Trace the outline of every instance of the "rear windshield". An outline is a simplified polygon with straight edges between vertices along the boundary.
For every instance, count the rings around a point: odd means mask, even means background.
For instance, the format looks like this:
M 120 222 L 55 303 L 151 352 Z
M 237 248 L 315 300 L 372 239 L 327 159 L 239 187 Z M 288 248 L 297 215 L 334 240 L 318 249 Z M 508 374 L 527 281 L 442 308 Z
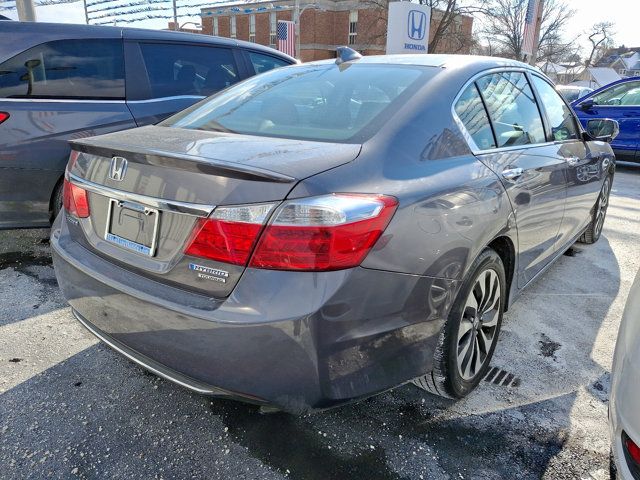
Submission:
M 341 67 L 323 64 L 277 69 L 252 78 L 199 103 L 165 120 L 161 125 L 181 128 L 322 141 L 344 142 L 357 138 L 359 142 L 373 132 L 368 131 L 376 118 L 386 118 L 390 112 L 435 74 L 436 68 L 393 65 L 346 65 Z

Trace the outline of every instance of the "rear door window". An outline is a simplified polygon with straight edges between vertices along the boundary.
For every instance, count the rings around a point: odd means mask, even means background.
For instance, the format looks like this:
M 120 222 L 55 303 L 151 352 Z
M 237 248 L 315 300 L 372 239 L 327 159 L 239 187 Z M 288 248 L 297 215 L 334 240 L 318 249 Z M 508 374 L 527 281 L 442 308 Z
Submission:
M 125 95 L 125 84 L 123 50 L 123 42 L 118 39 L 84 39 L 80 40 L 58 40 L 40 44 L 25 51 L 0 64 L 0 98 L 72 98 L 95 99 L 123 99 Z
M 546 142 L 544 128 L 538 107 L 532 90 L 523 72 L 502 72 L 481 77 L 477 82 L 478 88 L 484 99 L 495 132 L 497 148 L 540 143 Z
M 217 92 L 239 81 L 239 76 L 235 60 L 231 49 L 216 47 L 176 44 L 142 43 L 140 47 L 149 81 L 150 91 L 149 98 L 157 98 L 188 95 L 199 96 L 207 96 Z
M 290 62 L 288 62 L 283 59 L 279 58 L 269 55 L 251 51 L 247 51 L 248 56 L 255 72 L 255 74 L 259 74 L 273 69 L 285 66 L 290 65 Z

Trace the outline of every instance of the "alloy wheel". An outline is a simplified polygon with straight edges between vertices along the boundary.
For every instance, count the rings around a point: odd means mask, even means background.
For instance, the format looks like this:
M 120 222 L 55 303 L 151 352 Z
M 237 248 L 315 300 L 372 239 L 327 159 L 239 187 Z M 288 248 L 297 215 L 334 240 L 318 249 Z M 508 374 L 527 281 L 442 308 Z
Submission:
M 602 230 L 606 215 L 609 200 L 610 180 L 609 178 L 606 178 L 599 196 L 598 203 L 596 209 L 595 236 L 598 237 Z
M 459 373 L 464 380 L 468 381 L 474 378 L 484 366 L 497 336 L 497 328 L 500 312 L 501 285 L 499 275 L 492 269 L 488 269 L 481 272 L 476 279 L 473 287 L 467 298 L 458 330 L 457 363 Z

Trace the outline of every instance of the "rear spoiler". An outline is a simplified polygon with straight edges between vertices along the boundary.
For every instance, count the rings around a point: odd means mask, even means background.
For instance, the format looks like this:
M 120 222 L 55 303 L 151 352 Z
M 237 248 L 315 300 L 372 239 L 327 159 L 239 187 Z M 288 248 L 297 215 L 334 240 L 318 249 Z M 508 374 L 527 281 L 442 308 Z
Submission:
M 107 141 L 102 141 L 98 138 L 91 139 L 70 141 L 72 149 L 84 153 L 110 158 L 114 156 L 123 156 L 130 162 L 165 167 L 198 173 L 228 177 L 251 181 L 263 181 L 279 183 L 291 183 L 298 181 L 293 177 L 266 169 L 205 157 L 165 151 L 134 145 L 115 144 Z

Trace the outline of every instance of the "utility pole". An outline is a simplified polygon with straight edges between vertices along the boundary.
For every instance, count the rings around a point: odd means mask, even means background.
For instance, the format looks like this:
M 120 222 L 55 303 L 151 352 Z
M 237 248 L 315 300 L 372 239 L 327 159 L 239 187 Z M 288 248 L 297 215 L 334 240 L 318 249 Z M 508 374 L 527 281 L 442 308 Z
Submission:
M 19 21 L 27 21 L 36 22 L 36 15 L 33 0 L 16 0 L 16 5 Z
M 174 0 L 172 1 L 173 7 L 173 16 L 174 26 L 174 30 L 178 30 L 179 29 L 178 22 L 177 9 L 176 0 Z
M 300 35 L 300 0 L 295 0 L 294 5 L 293 17 L 294 27 L 296 37 L 295 50 L 295 57 L 300 59 L 300 50 L 301 46 Z
M 532 51 L 530 58 L 529 65 L 535 66 L 536 64 L 538 53 L 539 40 L 544 7 L 544 0 L 539 0 L 538 10 L 536 14 L 536 25 L 533 44 Z
M 87 1 L 85 0 L 83 0 L 85 16 L 85 20 L 87 25 L 89 25 L 89 19 L 87 7 Z

